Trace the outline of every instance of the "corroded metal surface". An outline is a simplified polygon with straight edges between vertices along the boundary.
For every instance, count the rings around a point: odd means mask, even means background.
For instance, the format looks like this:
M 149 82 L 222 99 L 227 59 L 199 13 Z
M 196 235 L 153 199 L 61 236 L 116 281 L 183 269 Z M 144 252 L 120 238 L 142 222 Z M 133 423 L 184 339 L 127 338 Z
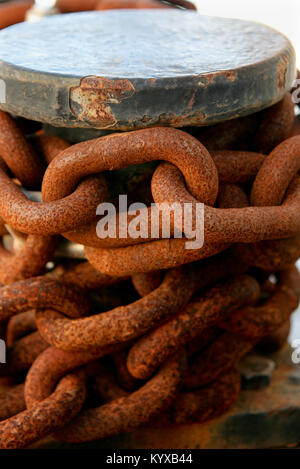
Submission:
M 183 424 L 171 425 L 166 428 L 145 427 L 136 431 L 82 445 L 66 445 L 52 438 L 44 441 L 37 447 L 41 448 L 71 448 L 138 449 L 142 448 L 149 449 L 169 448 L 178 449 L 186 448 L 195 449 L 251 449 L 258 448 L 263 449 L 275 447 L 298 446 L 300 439 L 300 427 L 299 422 L 300 412 L 298 366 L 291 363 L 291 356 L 292 350 L 286 346 L 281 352 L 269 356 L 276 364 L 276 368 L 269 386 L 258 390 L 243 390 L 234 406 L 223 415 L 210 421 L 203 423 Z
M 159 11 L 121 11 L 93 12 L 65 15 L 46 19 L 34 25 L 17 25 L 1 32 L 0 59 L 0 77 L 6 81 L 6 103 L 1 104 L 2 109 L 30 118 L 63 127 L 86 127 L 104 129 L 131 129 L 157 125 L 174 126 L 207 125 L 259 111 L 279 101 L 290 88 L 296 74 L 294 50 L 288 40 L 281 34 L 263 25 L 238 20 L 204 17 L 192 12 L 167 9 Z
M 138 429 L 142 425 L 150 426 L 155 443 L 161 429 L 170 437 L 173 427 L 203 424 L 222 415 L 237 401 L 241 388 L 241 373 L 250 383 L 253 367 L 239 371 L 238 363 L 254 346 L 279 348 L 286 340 L 289 317 L 298 306 L 300 295 L 300 277 L 295 265 L 300 252 L 299 189 L 300 135 L 290 136 L 293 131 L 294 111 L 289 94 L 271 111 L 255 117 L 256 129 L 273 127 L 276 131 L 268 132 L 252 145 L 242 140 L 242 148 L 238 148 L 239 132 L 245 130 L 245 121 L 231 124 L 232 139 L 210 143 L 208 152 L 194 128 L 194 136 L 177 129 L 156 128 L 112 135 L 71 146 L 61 138 L 45 136 L 38 128 L 35 135 L 27 136 L 20 120 L 13 121 L 4 112 L 0 166 L 1 216 L 1 233 L 10 239 L 1 250 L 0 289 L 0 335 L 7 340 L 6 362 L 0 366 L 0 383 L 6 384 L 7 392 L 0 397 L 4 420 L 0 424 L 0 448 L 22 448 L 54 432 L 57 439 L 69 442 L 85 442 Z M 137 193 L 134 184 L 126 192 L 145 201 L 142 214 L 148 221 L 150 201 L 163 202 L 204 202 L 205 236 L 204 247 L 192 250 L 185 248 L 185 238 L 175 239 L 175 228 L 185 235 L 187 230 L 175 216 L 170 219 L 172 229 L 166 240 L 159 231 L 156 238 L 128 239 L 125 247 L 116 237 L 114 245 L 99 246 L 91 234 L 95 229 L 94 216 L 86 218 L 86 204 L 110 200 L 106 186 L 107 172 L 150 163 L 152 167 L 146 183 L 142 178 L 143 191 Z M 56 241 L 54 233 L 62 235 L 69 227 L 66 237 L 81 236 L 89 262 L 67 260 L 62 250 L 53 253 Z M 37 182 L 41 179 L 43 202 L 30 187 L 35 181 L 27 182 L 28 188 L 24 190 L 15 173 L 24 181 L 30 165 L 40 160 L 49 166 L 44 174 L 37 173 Z M 265 384 L 275 379 L 270 368 L 259 381 Z M 200 446 L 197 438 L 186 442 L 183 435 L 179 446 Z M 20 164 L 12 164 L 15 152 L 21 153 Z M 99 183 L 91 191 L 91 179 L 97 175 Z M 237 149 L 226 150 L 229 141 L 235 141 Z M 268 156 L 256 151 L 261 148 L 271 148 Z M 67 206 L 75 198 L 76 213 Z M 255 134 L 251 119 L 248 138 Z M 290 381 L 295 385 L 298 378 L 294 373 Z M 138 445 L 143 445 L 144 432 L 140 430 L 141 439 Z M 25 386 L 15 387 L 25 377 Z M 166 437 L 159 444 L 168 445 Z M 223 435 L 226 443 L 231 436 Z M 197 263 L 182 265 L 200 259 Z

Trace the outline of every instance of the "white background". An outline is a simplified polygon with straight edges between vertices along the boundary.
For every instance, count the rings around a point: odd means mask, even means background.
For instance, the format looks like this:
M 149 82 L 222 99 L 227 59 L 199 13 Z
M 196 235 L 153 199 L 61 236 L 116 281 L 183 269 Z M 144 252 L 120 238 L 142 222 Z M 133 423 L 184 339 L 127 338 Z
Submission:
M 284 0 L 286 1 L 271 0 L 192 0 L 197 6 L 200 14 L 233 18 L 238 18 L 257 21 L 264 23 L 279 30 L 289 37 L 298 53 L 298 65 L 300 69 L 300 0 Z

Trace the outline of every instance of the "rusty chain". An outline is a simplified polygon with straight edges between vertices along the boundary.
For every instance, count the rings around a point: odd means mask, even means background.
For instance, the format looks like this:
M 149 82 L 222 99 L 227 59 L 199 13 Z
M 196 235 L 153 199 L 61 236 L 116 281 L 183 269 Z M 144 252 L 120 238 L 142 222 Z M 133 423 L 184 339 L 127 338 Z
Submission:
M 0 111 L 0 222 L 2 239 L 0 249 L 0 332 L 7 342 L 7 364 L 0 364 L 0 380 L 8 379 L 8 389 L 0 394 L 0 448 L 26 448 L 50 434 L 66 442 L 83 442 L 111 436 L 147 425 L 158 426 L 205 421 L 223 414 L 238 398 L 242 384 L 236 364 L 256 345 L 281 347 L 288 333 L 288 321 L 300 298 L 300 279 L 295 263 L 300 255 L 300 178 L 300 130 L 289 93 L 281 102 L 262 112 L 209 128 L 180 130 L 162 127 L 111 135 L 73 145 L 60 138 L 46 136 L 40 130 L 29 136 L 16 119 Z M 184 233 L 184 227 L 173 218 L 169 239 L 162 239 L 161 222 L 155 238 L 121 237 L 117 231 L 115 239 L 100 239 L 96 233 L 96 208 L 100 203 L 112 200 L 106 174 L 125 167 L 157 161 L 145 192 L 147 201 L 158 203 L 192 203 L 194 217 L 197 202 L 204 203 L 204 247 L 193 250 L 184 249 L 186 238 L 175 239 L 175 230 Z M 98 0 L 86 2 L 61 0 L 58 5 L 62 12 L 114 8 L 166 8 L 175 5 L 193 9 L 190 3 L 183 0 L 161 4 L 156 0 Z M 22 20 L 32 1 L 0 5 L 0 28 Z M 68 260 L 57 253 L 56 248 L 63 238 L 84 246 L 86 261 Z M 150 227 L 151 213 L 149 205 L 141 214 Z M 86 380 L 93 383 L 92 399 L 99 404 L 91 406 L 90 387 L 86 387 Z M 270 283 L 270 274 L 274 274 L 277 283 Z M 29 199 L 33 192 L 39 201 Z
M 16 384 L 3 397 L 3 421 L 0 425 L 0 442 L 4 448 L 28 446 L 51 431 L 65 441 L 82 442 L 131 430 L 150 421 L 157 425 L 207 420 L 222 413 L 237 399 L 240 391 L 240 379 L 235 367 L 238 360 L 263 338 L 278 330 L 297 306 L 300 288 L 298 274 L 292 267 L 299 255 L 299 226 L 296 218 L 300 139 L 296 136 L 281 143 L 267 156 L 247 150 L 206 150 L 196 138 L 175 129 L 154 129 L 106 137 L 70 147 L 64 140 L 38 134 L 30 139 L 32 147 L 47 169 L 43 177 L 43 203 L 31 202 L 35 214 L 49 203 L 58 204 L 76 192 L 83 177 L 90 177 L 82 193 L 83 197 L 93 192 L 93 208 L 108 196 L 103 171 L 152 160 L 166 160 L 154 172 L 151 185 L 154 201 L 161 202 L 205 200 L 206 204 L 206 243 L 200 251 L 187 255 L 182 240 L 126 240 L 125 247 L 120 239 L 114 240 L 117 247 L 105 246 L 95 237 L 95 216 L 77 219 L 82 243 L 87 239 L 86 254 L 90 262 L 58 266 L 53 272 L 36 277 L 52 257 L 57 238 L 49 236 L 46 213 L 58 213 L 54 205 L 39 218 L 44 221 L 36 234 L 35 221 L 19 220 L 13 195 L 11 206 L 0 212 L 4 225 L 26 234 L 23 248 L 14 254 L 2 248 L 3 267 L 1 298 L 1 321 L 7 323 L 8 363 L 1 368 L 1 376 L 16 375 L 28 370 L 25 386 Z M 104 313 L 91 315 L 84 293 L 128 282 L 129 274 L 141 299 Z M 85 395 L 84 374 L 69 375 L 72 370 L 83 366 L 88 374 L 88 364 L 110 354 L 118 372 L 119 384 L 100 367 L 96 376 L 98 393 L 107 403 L 95 409 L 86 410 L 74 419 L 81 409 Z M 274 272 L 279 279 L 270 296 L 262 305 L 256 306 L 265 286 L 246 273 L 253 267 L 259 268 L 267 274 Z M 24 184 L 6 157 L 4 144 L 1 155 L 15 179 L 4 169 L 2 191 L 22 195 L 22 210 L 30 211 L 26 197 L 16 185 L 16 179 Z M 182 361 L 171 357 L 183 346 L 193 358 L 186 372 Z M 128 251 L 137 253 L 123 265 L 117 259 L 120 253 Z M 57 220 L 54 234 L 65 234 L 64 220 Z M 90 181 L 96 173 L 103 183 L 92 190 Z M 54 414 L 49 428 L 44 425 L 49 412 Z M 72 171 L 60 173 L 66 159 Z M 274 214 L 282 216 L 276 224 L 270 222 Z M 208 258 L 185 266 L 180 265 L 200 258 Z M 252 188 L 249 197 L 243 188 L 250 184 Z M 66 238 L 76 237 L 76 232 L 67 232 Z M 180 266 L 163 273 L 161 268 Z M 114 268 L 107 270 L 106 257 Z M 84 214 L 81 200 L 76 207 Z M 75 229 L 70 216 L 68 228 Z M 179 391 L 181 381 L 187 389 Z M 76 399 L 65 398 L 72 392 Z M 18 439 L 12 431 L 17 428 Z

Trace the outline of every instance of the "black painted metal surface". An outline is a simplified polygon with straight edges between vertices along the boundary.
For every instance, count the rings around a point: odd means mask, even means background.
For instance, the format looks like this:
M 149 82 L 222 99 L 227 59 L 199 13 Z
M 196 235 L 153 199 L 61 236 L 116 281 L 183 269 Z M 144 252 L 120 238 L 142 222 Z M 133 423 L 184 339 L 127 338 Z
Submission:
M 18 24 L 0 32 L 0 78 L 6 83 L 6 102 L 0 104 L 0 108 L 18 115 L 63 127 L 89 127 L 101 129 L 119 129 L 124 130 L 155 125 L 169 125 L 177 127 L 188 125 L 209 125 L 258 111 L 279 101 L 290 87 L 295 76 L 295 56 L 292 46 L 283 35 L 263 25 L 244 21 L 200 16 L 196 12 L 169 10 L 122 10 L 61 15 L 45 19 L 35 24 Z

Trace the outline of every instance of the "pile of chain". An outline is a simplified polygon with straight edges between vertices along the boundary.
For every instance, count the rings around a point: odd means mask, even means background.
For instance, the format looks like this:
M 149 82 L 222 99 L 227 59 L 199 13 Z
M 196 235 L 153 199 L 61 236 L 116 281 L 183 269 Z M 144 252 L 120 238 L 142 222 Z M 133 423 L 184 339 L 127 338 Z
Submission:
M 300 282 L 295 263 L 300 255 L 300 133 L 299 118 L 295 118 L 291 96 L 287 95 L 280 103 L 257 114 L 203 129 L 155 128 L 111 135 L 73 145 L 60 138 L 44 135 L 38 125 L 0 112 L 0 229 L 2 240 L 0 251 L 0 336 L 8 345 L 6 364 L 0 364 L 0 448 L 25 448 L 51 434 L 58 440 L 80 443 L 111 436 L 147 425 L 154 427 L 206 421 L 220 415 L 230 408 L 239 396 L 241 381 L 237 366 L 241 358 L 255 346 L 276 350 L 285 343 L 289 329 L 289 317 L 297 307 L 300 295 Z M 96 233 L 96 207 L 103 202 L 115 200 L 124 188 L 131 202 L 192 204 L 194 223 L 198 201 L 205 204 L 204 220 L 205 242 L 201 249 L 185 250 L 186 238 L 173 238 L 176 229 L 184 233 L 184 228 L 173 218 L 170 239 L 161 239 L 161 225 L 156 239 L 122 237 L 99 239 Z M 24 1 L 0 6 L 0 28 L 22 20 L 32 2 Z M 120 1 L 74 1 L 60 0 L 58 5 L 62 12 L 93 9 L 121 8 Z M 166 7 L 155 0 L 125 1 L 122 6 L 145 7 Z M 151 213 L 149 208 L 140 214 L 149 225 Z M 86 259 L 70 260 L 69 255 L 80 257 L 83 251 Z M 188 7 L 188 1 L 175 4 Z
M 113 134 L 73 145 L 58 137 L 47 136 L 32 123 L 0 112 L 0 206 L 2 245 L 0 255 L 0 312 L 1 332 L 8 345 L 7 364 L 0 364 L 1 384 L 7 388 L 0 395 L 0 448 L 24 448 L 50 434 L 66 442 L 86 442 L 130 431 L 145 425 L 158 426 L 205 421 L 224 413 L 238 398 L 241 382 L 237 366 L 240 359 L 257 344 L 275 348 L 281 346 L 287 338 L 289 317 L 297 307 L 300 293 L 299 273 L 294 265 L 300 254 L 300 142 L 299 127 L 294 127 L 294 106 L 289 94 L 278 104 L 257 114 L 203 129 L 156 128 Z M 205 202 L 205 243 L 201 249 L 185 250 L 186 238 L 152 239 L 115 238 L 99 239 L 96 234 L 96 209 L 99 203 L 114 199 L 114 188 L 123 170 L 131 199 L 160 203 Z M 87 260 L 68 260 L 64 243 L 71 249 L 82 244 Z M 172 230 L 184 230 L 172 218 Z M 148 220 L 151 212 L 147 208 L 142 215 Z M 126 167 L 138 176 L 131 178 Z

